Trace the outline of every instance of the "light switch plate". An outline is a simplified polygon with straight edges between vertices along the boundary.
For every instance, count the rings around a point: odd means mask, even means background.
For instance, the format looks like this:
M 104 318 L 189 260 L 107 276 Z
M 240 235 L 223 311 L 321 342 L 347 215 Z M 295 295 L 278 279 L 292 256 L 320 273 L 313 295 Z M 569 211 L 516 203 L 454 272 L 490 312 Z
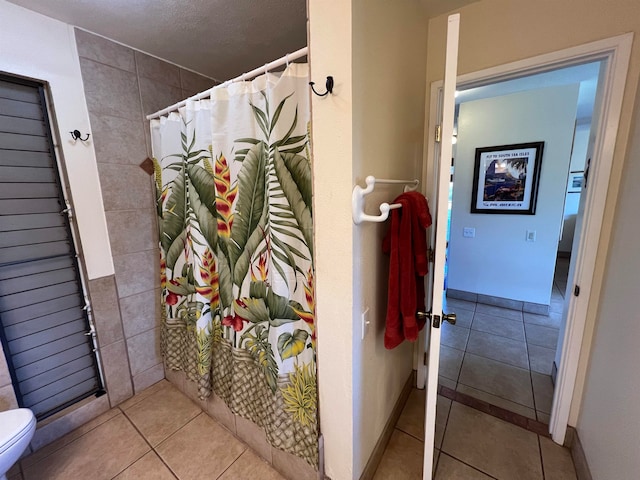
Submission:
M 526 235 L 526 241 L 529 242 L 535 242 L 536 240 L 536 231 L 534 230 L 527 230 Z
M 468 227 L 464 227 L 463 230 L 463 237 L 470 238 L 474 238 L 475 236 L 475 228 Z

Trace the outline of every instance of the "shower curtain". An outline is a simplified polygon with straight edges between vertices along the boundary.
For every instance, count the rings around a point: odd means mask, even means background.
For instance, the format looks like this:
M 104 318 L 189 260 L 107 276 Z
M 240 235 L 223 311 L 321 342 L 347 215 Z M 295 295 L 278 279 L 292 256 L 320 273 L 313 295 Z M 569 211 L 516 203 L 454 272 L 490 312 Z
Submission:
M 215 392 L 236 413 L 264 428 L 268 441 L 276 447 L 299 456 L 317 468 L 318 444 L 315 347 L 312 193 L 309 136 L 308 64 L 290 64 L 282 74 L 266 74 L 250 82 L 240 82 L 212 89 L 210 100 L 188 101 L 185 107 L 151 123 L 161 252 L 162 320 L 162 352 L 167 368 L 184 371 L 190 380 L 197 382 L 201 399 Z

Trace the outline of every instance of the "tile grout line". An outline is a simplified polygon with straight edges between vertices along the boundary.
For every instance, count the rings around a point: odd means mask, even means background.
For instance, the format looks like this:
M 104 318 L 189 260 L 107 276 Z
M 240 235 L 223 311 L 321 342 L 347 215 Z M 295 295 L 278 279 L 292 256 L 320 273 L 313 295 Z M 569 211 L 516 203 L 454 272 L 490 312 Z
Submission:
M 172 475 L 178 480 L 179 478 L 176 472 L 167 464 L 162 456 L 157 452 L 156 447 L 153 446 L 142 432 L 138 428 L 125 411 L 118 407 L 122 412 L 124 416 L 143 439 L 147 444 L 150 448 L 150 452 L 152 452 L 156 455 L 159 459 L 167 468 Z M 199 414 L 195 416 L 177 430 L 171 434 L 161 442 L 157 446 L 161 445 L 197 418 L 197 417 L 204 412 L 201 410 Z M 136 462 L 134 462 L 126 468 L 128 468 Z M 149 452 L 145 452 L 143 456 L 149 453 Z M 139 401 L 138 403 L 133 405 L 132 407 L 140 403 Z M 123 471 L 127 469 L 125 468 Z M 135 460 L 138 461 L 139 459 Z
M 453 401 L 511 424 L 538 435 L 549 436 L 546 430 L 547 425 L 543 423 L 507 409 L 476 398 L 475 397 L 449 388 L 444 386 L 439 386 L 439 394 Z M 540 433 L 541 430 L 546 432 L 543 434 Z
M 524 328 L 525 338 L 525 342 L 527 350 L 527 360 L 529 368 L 528 367 L 529 372 L 530 386 L 532 395 L 534 412 L 536 420 L 538 420 L 538 412 L 536 402 L 536 398 L 534 386 L 533 382 L 533 378 L 531 366 L 531 362 L 529 352 L 529 348 L 527 332 L 526 328 Z
M 545 479 L 544 460 L 543 459 L 541 445 L 540 435 L 537 435 L 537 440 L 539 451 L 539 455 L 541 468 L 542 474 L 542 480 L 546 480 Z
M 449 453 L 445 452 L 444 453 L 444 454 L 456 460 L 470 468 L 487 476 L 494 480 L 499 480 L 494 476 L 460 459 Z M 443 452 L 441 450 L 441 456 Z
M 216 477 L 216 480 L 222 478 L 222 477 L 244 454 L 247 451 L 251 448 L 247 446 L 239 455 L 231 464 L 221 472 L 219 476 Z M 272 469 L 276 470 L 275 469 L 272 464 L 270 465 Z

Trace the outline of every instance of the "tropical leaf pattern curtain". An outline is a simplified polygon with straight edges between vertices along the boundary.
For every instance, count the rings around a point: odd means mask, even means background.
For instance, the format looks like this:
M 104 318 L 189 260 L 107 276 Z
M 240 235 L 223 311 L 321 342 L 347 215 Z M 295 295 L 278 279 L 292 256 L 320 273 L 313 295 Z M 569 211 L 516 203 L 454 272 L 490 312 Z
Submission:
M 213 89 L 210 100 L 191 101 L 183 108 L 151 123 L 161 252 L 161 277 L 163 309 L 162 350 L 167 368 L 184 371 L 190 380 L 198 383 L 200 397 L 207 398 L 213 390 L 234 411 L 264 428 L 271 445 L 302 457 L 315 467 L 318 463 L 312 204 L 309 134 L 308 64 L 290 64 L 282 75 L 266 74 L 250 82 L 241 82 Z

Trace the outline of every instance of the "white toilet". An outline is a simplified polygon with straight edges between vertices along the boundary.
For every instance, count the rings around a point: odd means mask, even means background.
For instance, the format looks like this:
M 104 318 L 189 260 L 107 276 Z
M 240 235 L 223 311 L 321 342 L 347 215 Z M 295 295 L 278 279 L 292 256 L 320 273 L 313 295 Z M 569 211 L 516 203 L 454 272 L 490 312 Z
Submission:
M 29 444 L 34 434 L 36 426 L 36 420 L 32 411 L 26 408 L 21 408 L 0 412 L 0 480 L 7 480 L 6 473 L 21 456 Z

